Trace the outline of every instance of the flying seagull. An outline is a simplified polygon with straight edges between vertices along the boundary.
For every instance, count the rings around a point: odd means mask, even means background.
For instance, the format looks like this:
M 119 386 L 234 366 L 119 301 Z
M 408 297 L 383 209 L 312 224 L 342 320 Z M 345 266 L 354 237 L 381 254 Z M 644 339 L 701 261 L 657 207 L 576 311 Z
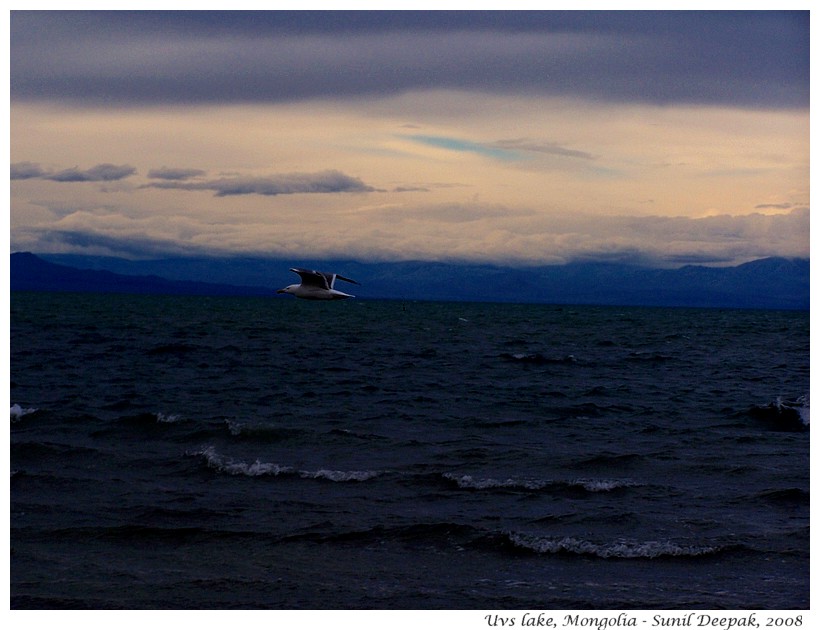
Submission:
M 325 300 L 346 299 L 354 296 L 334 289 L 334 282 L 338 279 L 355 284 L 361 284 L 356 281 L 337 274 L 299 268 L 293 268 L 289 269 L 301 277 L 301 284 L 293 284 L 277 291 L 277 293 L 283 293 L 292 294 L 299 298 L 317 300 Z

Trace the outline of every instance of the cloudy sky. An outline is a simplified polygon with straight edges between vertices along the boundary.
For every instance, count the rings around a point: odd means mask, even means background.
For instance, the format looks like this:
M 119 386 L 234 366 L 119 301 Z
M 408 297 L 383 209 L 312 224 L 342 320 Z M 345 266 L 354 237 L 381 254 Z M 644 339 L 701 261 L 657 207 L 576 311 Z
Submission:
M 581 259 L 617 260 L 660 265 L 737 263 L 764 256 L 809 256 L 809 12 L 567 12 L 340 12 L 12 12 L 11 16 L 11 250 L 151 257 L 194 254 L 353 258 L 364 261 L 409 259 L 552 263 Z

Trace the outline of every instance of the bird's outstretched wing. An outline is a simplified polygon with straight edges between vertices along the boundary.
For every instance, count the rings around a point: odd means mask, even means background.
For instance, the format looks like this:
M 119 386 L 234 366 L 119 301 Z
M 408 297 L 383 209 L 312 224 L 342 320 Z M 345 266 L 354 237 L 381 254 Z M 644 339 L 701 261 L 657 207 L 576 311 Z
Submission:
M 332 288 L 332 276 L 313 270 L 298 268 L 291 268 L 290 270 L 296 273 L 300 276 L 302 285 L 318 287 L 324 289 L 328 289 Z
M 291 268 L 290 270 L 296 273 L 300 276 L 303 285 L 313 286 L 325 289 L 332 289 L 334 285 L 335 280 L 338 279 L 355 284 L 359 285 L 360 283 L 352 279 L 342 276 L 338 274 L 328 273 L 300 268 Z
M 352 279 L 342 276 L 338 274 L 333 274 L 333 278 L 336 279 L 342 280 L 348 282 L 358 285 L 360 285 L 360 283 Z M 332 287 L 332 282 L 331 285 Z

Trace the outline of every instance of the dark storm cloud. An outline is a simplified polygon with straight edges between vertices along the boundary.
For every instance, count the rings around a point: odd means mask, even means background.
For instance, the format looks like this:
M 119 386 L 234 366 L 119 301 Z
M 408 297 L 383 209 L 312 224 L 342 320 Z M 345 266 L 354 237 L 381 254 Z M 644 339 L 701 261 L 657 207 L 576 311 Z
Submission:
M 210 12 L 59 12 L 13 11 L 11 19 L 11 99 L 53 99 L 103 102 L 109 104 L 227 102 L 268 102 L 320 97 L 389 95 L 409 90 L 444 88 L 573 96 L 612 101 L 715 103 L 755 106 L 807 107 L 809 100 L 809 12 L 688 12 Z
M 75 168 L 68 169 L 45 175 L 44 179 L 61 182 L 84 182 L 115 181 L 123 179 L 136 173 L 136 168 L 128 165 L 101 164 L 86 170 Z
M 612 255 L 622 256 L 622 261 L 627 262 L 633 250 L 640 253 L 634 256 L 633 261 L 640 264 L 659 262 L 676 264 L 699 263 L 718 263 L 779 255 L 808 256 L 808 249 L 803 249 L 804 240 L 799 235 L 808 233 L 810 214 L 808 208 L 795 208 L 788 212 L 770 215 L 758 213 L 743 215 L 718 215 L 699 218 L 684 217 L 642 216 L 585 217 L 575 225 L 574 229 L 585 234 L 588 242 L 599 244 L 588 249 L 589 257 L 598 260 L 611 259 Z M 609 237 L 614 234 L 621 236 L 621 242 L 629 243 L 628 247 L 614 246 Z M 797 243 L 800 251 L 794 250 Z
M 46 171 L 38 164 L 30 162 L 21 162 L 11 164 L 10 169 L 10 180 L 17 180 L 41 178 L 46 175 Z
M 136 168 L 129 165 L 100 164 L 85 170 L 80 169 L 76 167 L 58 171 L 47 171 L 37 164 L 29 162 L 11 163 L 11 179 L 43 179 L 58 182 L 101 182 L 121 180 L 136 173 Z
M 147 176 L 154 179 L 173 180 L 185 180 L 204 175 L 206 171 L 198 169 L 194 169 L 161 167 L 157 169 L 153 169 L 148 172 Z
M 653 266 L 736 263 L 769 256 L 809 257 L 808 243 L 796 237 L 809 231 L 809 208 L 802 208 L 780 215 L 722 215 L 694 219 L 685 217 L 564 215 L 542 218 L 536 213 L 490 204 L 464 204 L 452 203 L 418 207 L 372 209 L 368 221 L 397 234 L 409 234 L 394 227 L 399 223 L 435 221 L 435 229 L 428 234 L 471 234 L 487 237 L 487 230 L 470 232 L 471 226 L 498 217 L 512 218 L 521 222 L 520 229 L 500 229 L 498 238 L 507 240 L 530 239 L 523 249 L 512 249 L 504 255 L 506 259 L 530 260 L 530 244 L 540 245 L 555 262 L 601 261 Z M 18 232 L 12 241 L 13 249 L 32 243 L 72 247 L 114 255 L 142 257 L 180 254 L 213 253 L 224 248 L 224 235 L 206 221 L 184 225 L 185 239 L 173 234 L 163 216 L 154 213 L 149 217 L 135 221 L 123 216 L 115 222 L 80 210 L 75 221 L 47 227 L 32 227 Z M 369 250 L 358 231 L 352 238 L 333 233 L 333 239 L 342 238 L 345 250 L 358 255 Z M 268 243 L 260 247 L 259 240 L 249 242 L 247 251 L 258 250 L 278 254 L 289 250 L 271 249 Z M 478 252 L 469 252 L 463 259 L 493 258 Z M 455 257 L 459 240 L 456 236 L 449 254 Z M 440 257 L 439 251 L 428 259 Z
M 317 173 L 295 173 L 275 175 L 264 177 L 235 177 L 193 182 L 181 181 L 169 181 L 152 183 L 145 186 L 152 188 L 197 191 L 214 191 L 217 197 L 252 194 L 273 196 L 277 195 L 307 193 L 371 192 L 375 189 L 365 184 L 359 179 L 334 170 L 329 170 Z
M 70 245 L 86 250 L 104 251 L 117 256 L 144 258 L 150 256 L 183 255 L 202 254 L 207 253 L 208 249 L 177 239 L 163 239 L 147 236 L 112 236 L 89 231 L 73 230 L 47 230 L 39 233 L 40 242 L 58 245 Z

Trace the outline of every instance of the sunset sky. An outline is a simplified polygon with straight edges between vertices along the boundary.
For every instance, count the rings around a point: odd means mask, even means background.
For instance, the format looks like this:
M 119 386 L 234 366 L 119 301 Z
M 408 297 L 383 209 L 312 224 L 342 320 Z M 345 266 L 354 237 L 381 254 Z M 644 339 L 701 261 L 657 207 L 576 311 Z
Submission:
M 809 12 L 614 12 L 412 12 L 196 12 L 13 12 L 11 16 L 11 251 L 103 254 L 140 258 L 185 255 L 244 255 L 351 258 L 364 261 L 409 259 L 544 263 L 594 259 L 674 266 L 688 263 L 735 264 L 764 256 L 809 256 Z

